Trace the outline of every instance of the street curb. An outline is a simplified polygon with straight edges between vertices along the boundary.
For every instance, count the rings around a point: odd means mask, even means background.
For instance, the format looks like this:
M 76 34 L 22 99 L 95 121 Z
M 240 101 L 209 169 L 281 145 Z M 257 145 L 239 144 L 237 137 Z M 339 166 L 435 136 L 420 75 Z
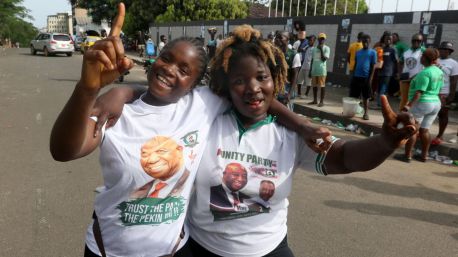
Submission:
M 319 117 L 322 119 L 326 119 L 330 120 L 334 122 L 341 122 L 345 126 L 351 124 L 355 124 L 363 130 L 365 136 L 370 136 L 371 132 L 374 134 L 380 134 L 382 130 L 380 125 L 372 123 L 361 122 L 356 119 L 354 119 L 340 115 L 327 112 L 308 107 L 300 104 L 295 103 L 293 108 L 294 112 L 301 114 L 310 118 L 311 119 L 314 117 Z M 449 157 L 453 160 L 458 160 L 458 148 L 451 147 L 449 144 L 444 143 L 439 145 L 430 145 L 430 151 L 438 151 L 439 155 L 444 155 Z M 418 139 L 416 147 L 419 148 L 421 147 Z

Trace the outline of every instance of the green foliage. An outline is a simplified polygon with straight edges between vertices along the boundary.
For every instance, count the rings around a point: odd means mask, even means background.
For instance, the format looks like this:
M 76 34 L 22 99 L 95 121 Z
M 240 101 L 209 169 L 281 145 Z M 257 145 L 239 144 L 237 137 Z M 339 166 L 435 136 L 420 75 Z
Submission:
M 125 26 L 123 29 L 126 34 L 133 34 L 138 30 L 146 31 L 151 23 L 158 23 L 178 21 L 213 20 L 245 18 L 248 13 L 248 3 L 238 0 L 157 0 L 153 1 L 137 0 L 124 0 L 126 7 L 126 15 Z M 71 3 L 76 2 L 77 6 L 88 9 L 91 16 L 94 22 L 99 23 L 103 20 L 111 21 L 115 14 L 116 8 L 116 4 L 122 0 L 69 0 Z
M 30 12 L 26 8 L 22 6 L 22 0 L 0 0 L 0 39 L 8 38 L 11 39 L 11 42 L 19 42 L 23 46 L 27 46 L 32 38 L 33 38 L 37 35 L 38 31 L 31 23 L 24 21 L 25 18 L 34 19 L 27 13 Z
M 296 16 L 297 12 L 297 0 L 288 0 L 284 0 L 284 16 L 289 16 L 289 10 L 290 2 L 292 1 L 292 7 L 291 16 Z M 356 14 L 356 6 L 357 0 L 347 0 L 347 14 Z M 336 7 L 336 15 L 343 15 L 345 10 L 345 0 L 338 0 Z M 364 13 L 368 13 L 368 7 L 365 0 L 359 0 L 358 11 L 359 14 Z M 307 16 L 313 16 L 315 7 L 315 0 L 308 0 L 307 9 Z M 326 9 L 326 15 L 333 15 L 334 11 L 334 0 L 327 0 Z M 325 0 L 317 0 L 316 15 L 323 15 Z M 304 16 L 306 0 L 301 0 L 299 6 L 299 16 Z M 278 0 L 278 10 L 277 8 L 278 15 L 282 16 L 281 15 L 283 0 Z M 274 15 L 277 1 L 273 0 L 271 7 L 272 14 Z M 264 0 L 255 1 L 264 4 L 268 3 L 268 1 Z
M 228 0 L 224 1 L 220 0 L 199 0 L 195 1 L 189 0 L 174 0 L 169 2 L 166 12 L 157 16 L 155 20 L 156 23 L 175 21 L 184 21 L 207 20 L 215 20 L 230 19 L 245 18 L 248 13 L 248 7 L 247 3 L 237 0 Z

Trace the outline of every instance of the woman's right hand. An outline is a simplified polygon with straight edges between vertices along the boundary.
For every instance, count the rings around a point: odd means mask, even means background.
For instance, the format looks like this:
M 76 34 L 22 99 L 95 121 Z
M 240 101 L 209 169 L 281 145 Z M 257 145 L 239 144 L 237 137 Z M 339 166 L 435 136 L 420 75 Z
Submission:
M 83 59 L 82 74 L 79 82 L 79 86 L 91 91 L 97 92 L 105 86 L 111 83 L 126 71 L 133 67 L 133 61 L 125 57 L 123 43 L 120 38 L 120 33 L 123 25 L 125 14 L 125 7 L 123 3 L 119 3 L 118 6 L 118 13 L 113 23 L 109 36 L 102 40 L 97 41 L 92 47 L 88 49 L 84 55 Z

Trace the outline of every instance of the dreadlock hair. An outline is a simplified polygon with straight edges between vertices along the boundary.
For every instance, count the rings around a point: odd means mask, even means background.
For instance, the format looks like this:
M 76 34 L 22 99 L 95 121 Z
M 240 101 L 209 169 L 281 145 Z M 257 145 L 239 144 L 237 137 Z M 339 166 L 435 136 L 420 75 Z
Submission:
M 173 51 L 173 49 L 176 45 L 177 44 L 181 42 L 185 42 L 190 44 L 194 47 L 198 54 L 199 66 L 199 75 L 194 84 L 192 87 L 195 87 L 202 79 L 205 74 L 207 67 L 208 62 L 207 55 L 203 47 L 203 42 L 200 40 L 196 38 L 184 36 L 175 39 L 166 44 L 159 55 L 159 57 L 164 53 L 168 51 Z
M 270 41 L 261 39 L 261 34 L 259 30 L 254 29 L 249 25 L 242 25 L 235 28 L 232 35 L 221 43 L 220 47 L 217 48 L 216 53 L 210 64 L 210 80 L 209 87 L 217 95 L 229 98 L 229 74 L 231 69 L 237 61 L 243 57 L 250 56 L 258 58 L 268 66 L 274 83 L 274 96 L 283 90 L 287 78 L 287 64 L 283 52 L 278 48 L 273 45 Z

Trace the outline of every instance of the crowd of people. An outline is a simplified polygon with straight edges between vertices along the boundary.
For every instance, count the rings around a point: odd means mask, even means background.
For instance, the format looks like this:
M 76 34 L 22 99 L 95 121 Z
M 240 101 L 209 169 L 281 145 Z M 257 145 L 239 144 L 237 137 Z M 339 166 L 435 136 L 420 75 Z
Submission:
M 93 219 L 87 230 L 84 256 L 177 256 L 282 257 L 295 256 L 287 244 L 287 229 L 288 197 L 291 191 L 294 173 L 298 167 L 321 175 L 344 174 L 375 169 L 398 148 L 418 132 L 410 112 L 394 113 L 384 95 L 379 99 L 384 118 L 383 133 L 369 138 L 347 141 L 332 136 L 328 129 L 315 127 L 289 110 L 285 106 L 297 90 L 298 76 L 302 73 L 300 82 L 314 87 L 314 104 L 323 105 L 326 64 L 330 50 L 325 44 L 326 36 L 323 32 L 318 35 L 318 45 L 311 50 L 308 45 L 313 43 L 315 38 L 305 37 L 305 30 L 301 31 L 295 51 L 288 47 L 289 32 L 276 32 L 274 40 L 261 38 L 261 32 L 248 25 L 237 26 L 212 52 L 197 38 L 181 37 L 165 44 L 147 74 L 148 88 L 139 92 L 128 87 L 112 89 L 97 99 L 100 90 L 134 65 L 127 57 L 119 36 L 123 23 L 125 11 L 123 4 L 118 4 L 118 14 L 108 37 L 98 42 L 84 54 L 82 73 L 72 95 L 56 120 L 51 135 L 50 147 L 53 157 L 62 162 L 81 158 L 100 148 L 100 162 L 104 183 L 95 199 Z M 210 81 L 208 87 L 195 87 L 206 72 L 209 66 Z M 110 121 L 110 127 L 99 113 L 101 109 L 107 109 L 117 122 Z M 432 63 L 435 52 L 427 50 L 422 60 L 424 66 Z M 428 98 L 431 94 L 416 94 L 415 98 L 405 105 L 414 108 L 422 97 Z M 424 77 L 435 76 L 436 70 L 426 68 Z M 302 58 L 310 58 L 310 64 L 303 69 Z M 417 89 L 423 88 L 413 80 L 411 87 Z M 360 152 L 365 152 L 365 158 L 360 158 Z M 320 101 L 316 98 L 320 87 Z M 101 132 L 96 128 L 103 123 Z

